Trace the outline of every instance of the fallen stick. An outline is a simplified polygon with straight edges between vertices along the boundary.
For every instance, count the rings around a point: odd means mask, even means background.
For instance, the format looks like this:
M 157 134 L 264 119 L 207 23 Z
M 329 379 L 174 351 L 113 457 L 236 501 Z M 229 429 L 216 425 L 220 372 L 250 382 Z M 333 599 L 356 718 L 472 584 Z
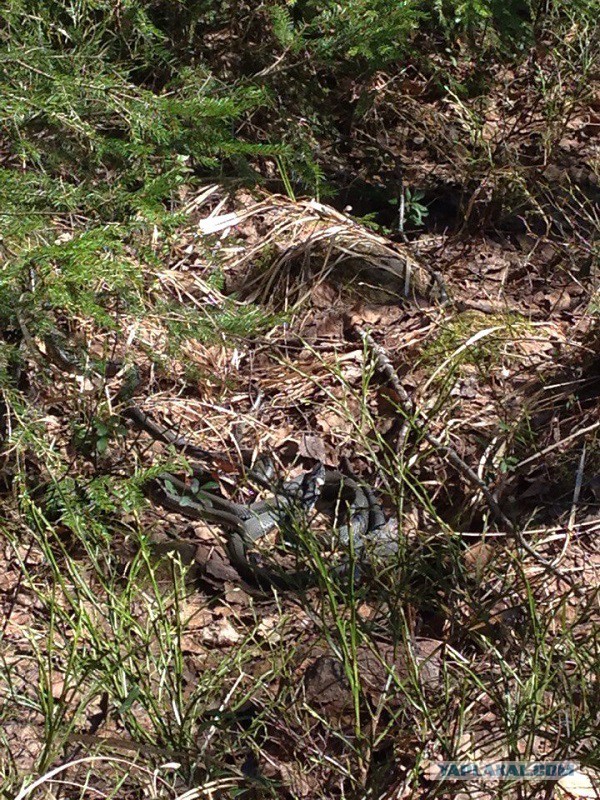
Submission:
M 384 348 L 375 341 L 369 332 L 357 327 L 356 329 L 362 339 L 373 352 L 377 366 L 388 380 L 400 399 L 404 411 L 407 417 L 412 417 L 412 425 L 424 439 L 436 449 L 444 452 L 450 462 L 468 482 L 480 490 L 493 514 L 504 526 L 522 548 L 541 565 L 559 579 L 566 582 L 578 596 L 583 596 L 584 592 L 571 576 L 556 568 L 553 563 L 542 556 L 525 540 L 521 531 L 503 511 L 487 486 L 453 448 L 443 442 L 428 431 L 426 426 L 430 422 L 415 406 L 412 400 L 402 385 L 394 368 Z

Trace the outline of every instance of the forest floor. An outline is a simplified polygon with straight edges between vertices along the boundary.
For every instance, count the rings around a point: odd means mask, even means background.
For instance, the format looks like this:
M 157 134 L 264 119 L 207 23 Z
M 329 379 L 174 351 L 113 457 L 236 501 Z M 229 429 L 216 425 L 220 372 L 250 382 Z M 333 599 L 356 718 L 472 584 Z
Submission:
M 144 498 L 140 488 L 150 469 L 186 473 L 186 461 L 171 448 L 122 423 L 118 395 L 123 375 L 103 380 L 86 364 L 67 373 L 53 364 L 43 338 L 25 344 L 21 384 L 30 412 L 11 394 L 4 399 L 15 428 L 22 414 L 35 412 L 35 424 L 15 433 L 5 454 L 5 530 L 0 557 L 0 598 L 3 607 L 1 759 L 11 797 L 120 797 L 595 797 L 600 789 L 598 670 L 600 352 L 597 344 L 599 100 L 571 114 L 549 159 L 535 160 L 544 132 L 534 113 L 524 121 L 525 87 L 518 74 L 499 80 L 480 131 L 485 151 L 506 154 L 474 169 L 456 161 L 470 125 L 460 104 L 446 109 L 417 82 L 402 86 L 402 103 L 394 104 L 395 88 L 379 75 L 372 115 L 360 125 L 362 138 L 341 154 L 332 173 L 351 175 L 334 204 L 248 188 L 232 192 L 217 184 L 180 193 L 182 224 L 167 233 L 156 227 L 148 244 L 160 254 L 160 264 L 142 264 L 142 312 L 109 307 L 110 326 L 83 315 L 55 319 L 68 348 L 139 367 L 135 402 L 155 420 L 220 456 L 209 467 L 215 491 L 244 503 L 256 495 L 240 454 L 272 455 L 282 476 L 294 476 L 318 463 L 350 469 L 375 488 L 402 546 L 359 586 L 342 587 L 318 568 L 314 587 L 301 592 L 260 591 L 244 582 L 229 562 L 223 529 L 168 512 Z M 574 777 L 557 783 L 447 782 L 435 781 L 435 763 L 447 761 L 572 761 L 581 765 Z M 398 227 L 392 187 L 373 173 L 390 152 L 401 152 L 404 184 L 423 187 L 429 216 L 422 226 L 415 197 Z M 57 224 L 57 242 L 78 237 L 78 222 Z M 507 193 L 521 191 L 514 212 L 499 217 Z M 431 271 L 442 277 L 447 296 L 432 291 Z M 514 163 L 530 154 L 526 183 Z M 136 262 L 134 247 L 123 260 Z

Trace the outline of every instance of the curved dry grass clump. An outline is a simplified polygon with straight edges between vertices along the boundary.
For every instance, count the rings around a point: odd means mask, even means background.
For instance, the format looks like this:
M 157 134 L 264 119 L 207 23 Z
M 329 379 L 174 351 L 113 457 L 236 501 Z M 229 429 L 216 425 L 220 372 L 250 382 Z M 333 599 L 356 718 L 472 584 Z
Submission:
M 390 241 L 329 206 L 314 200 L 295 201 L 276 195 L 243 210 L 224 214 L 213 213 L 199 222 L 199 229 L 204 235 L 220 233 L 227 235 L 229 231 L 253 218 L 268 218 L 268 232 L 232 262 L 232 269 L 250 268 L 240 287 L 241 294 L 249 301 L 276 304 L 286 309 L 303 302 L 318 284 L 326 280 L 346 286 L 359 279 L 363 285 L 379 285 L 390 294 L 410 298 L 417 302 L 447 299 L 446 289 L 440 275 L 414 256 L 407 246 Z

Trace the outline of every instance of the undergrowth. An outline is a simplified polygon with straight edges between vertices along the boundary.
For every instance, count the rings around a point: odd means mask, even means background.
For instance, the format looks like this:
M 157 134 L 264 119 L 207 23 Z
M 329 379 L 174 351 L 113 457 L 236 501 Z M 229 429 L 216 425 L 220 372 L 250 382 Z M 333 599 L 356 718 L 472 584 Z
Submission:
M 400 454 L 380 432 L 373 399 L 378 389 L 373 363 L 366 365 L 359 385 L 334 365 L 316 384 L 351 431 L 354 447 L 364 455 L 366 472 L 380 478 L 387 512 L 399 522 L 401 546 L 395 556 L 377 564 L 363 584 L 333 577 L 314 528 L 298 529 L 304 566 L 314 571 L 317 586 L 288 606 L 284 597 L 245 597 L 240 604 L 233 589 L 219 601 L 200 590 L 192 567 L 177 548 L 156 550 L 154 537 L 164 524 L 150 515 L 140 488 L 145 479 L 185 465 L 158 460 L 150 470 L 118 463 L 118 449 L 107 451 L 112 461 L 97 462 L 101 473 L 88 478 L 57 452 L 42 430 L 29 427 L 33 411 L 13 406 L 10 411 L 30 428 L 29 436 L 13 438 L 13 460 L 24 465 L 33 444 L 39 467 L 23 469 L 14 486 L 19 503 L 3 513 L 4 544 L 10 554 L 11 574 L 19 574 L 19 597 L 36 610 L 34 620 L 22 632 L 30 650 L 26 662 L 5 652 L 1 663 L 5 694 L 1 720 L 6 731 L 23 721 L 44 725 L 44 743 L 18 796 L 25 797 L 34 774 L 50 786 L 65 776 L 81 798 L 90 784 L 102 791 L 140 796 L 154 784 L 156 796 L 168 798 L 217 790 L 232 798 L 241 791 L 259 789 L 264 796 L 279 797 L 284 788 L 277 777 L 257 773 L 258 765 L 285 757 L 287 789 L 298 797 L 307 786 L 315 797 L 329 797 L 337 785 L 343 797 L 362 796 L 375 788 L 384 798 L 400 786 L 417 793 L 429 761 L 488 757 L 574 759 L 593 765 L 597 701 L 586 687 L 593 678 L 596 642 L 591 604 L 584 600 L 574 608 L 570 592 L 546 594 L 542 577 L 528 572 L 509 541 L 499 539 L 486 560 L 469 562 L 467 544 L 436 512 L 438 487 L 425 479 L 431 457 L 412 436 Z M 328 702 L 326 688 L 311 688 L 310 671 L 298 682 L 299 663 L 312 656 L 345 690 Z M 21 773 L 8 748 L 1 766 L 5 786 L 20 787 Z M 425 653 L 415 648 L 422 637 L 438 638 L 442 625 L 444 643 Z M 209 631 L 215 615 L 227 623 L 211 635 L 228 637 L 211 648 Z M 429 796 L 444 796 L 445 788 L 433 784 Z M 38 469 L 43 483 L 31 483 Z
M 448 789 L 424 778 L 428 761 L 483 757 L 575 759 L 597 768 L 597 635 L 592 596 L 576 599 L 523 554 L 482 499 L 481 486 L 468 485 L 424 434 L 434 429 L 453 447 L 471 432 L 461 414 L 461 379 L 509 374 L 531 325 L 510 312 L 443 317 L 415 360 L 423 417 L 386 393 L 368 348 L 327 355 L 301 338 L 311 286 L 291 313 L 274 313 L 285 292 L 269 291 L 262 304 L 243 303 L 226 289 L 227 237 L 200 237 L 193 199 L 203 183 L 335 196 L 340 172 L 389 166 L 388 128 L 402 131 L 398 149 L 418 137 L 428 158 L 448 169 L 458 193 L 456 230 L 489 230 L 506 217 L 555 248 L 560 271 L 587 285 L 597 265 L 598 218 L 592 191 L 544 176 L 574 117 L 590 99 L 597 70 L 596 8 L 592 0 L 550 3 L 486 0 L 303 2 L 166 3 L 159 0 L 9 0 L 0 10 L 0 378 L 3 449 L 0 466 L 4 620 L 0 629 L 0 774 L 6 796 L 20 800 L 52 791 L 70 797 L 355 797 L 442 796 Z M 315 577 L 315 588 L 296 597 L 247 593 L 218 564 L 216 581 L 195 571 L 196 534 L 150 506 L 142 485 L 166 470 L 190 472 L 183 459 L 129 436 L 115 384 L 100 368 L 114 357 L 122 368 L 138 357 L 144 366 L 140 394 L 197 401 L 188 423 L 233 451 L 265 405 L 286 436 L 277 442 L 288 452 L 308 452 L 304 433 L 318 423 L 338 449 L 349 448 L 398 530 L 398 553 L 374 566 L 363 584 L 333 579 L 315 529 L 299 529 L 299 550 Z M 484 479 L 509 472 L 539 444 L 528 415 L 500 412 L 493 437 L 477 417 L 473 467 Z M 400 152 L 384 206 L 394 203 L 396 238 L 421 232 L 432 216 L 431 196 L 405 180 Z M 563 536 L 562 561 L 575 529 L 555 534 L 518 520 L 541 552 Z M 63 341 L 74 358 L 71 370 L 57 369 L 49 342 Z M 280 256 L 279 243 L 256 251 L 259 277 Z M 312 688 L 307 662 L 315 661 L 335 679 Z M 226 190 L 206 200 L 209 209 L 229 210 Z M 193 548 L 156 548 L 156 533 Z M 224 490 L 248 495 L 224 469 Z M 492 108 L 502 84 L 507 108 Z M 426 655 L 416 647 L 424 639 L 435 644 Z M 357 360 L 359 379 L 343 371 Z

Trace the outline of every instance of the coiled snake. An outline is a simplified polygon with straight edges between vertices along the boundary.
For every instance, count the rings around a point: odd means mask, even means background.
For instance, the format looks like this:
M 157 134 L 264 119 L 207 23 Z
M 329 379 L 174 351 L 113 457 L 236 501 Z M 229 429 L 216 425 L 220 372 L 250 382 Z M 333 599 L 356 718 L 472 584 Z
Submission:
M 364 482 L 318 463 L 313 469 L 281 485 L 269 498 L 248 504 L 240 504 L 201 488 L 193 491 L 173 474 L 165 472 L 145 484 L 144 489 L 149 498 L 163 507 L 192 519 L 216 523 L 227 530 L 227 550 L 232 564 L 244 580 L 261 588 L 272 586 L 283 589 L 298 589 L 310 585 L 316 576 L 308 570 L 290 571 L 260 565 L 249 551 L 259 539 L 277 528 L 286 540 L 298 539 L 298 526 L 306 523 L 307 515 L 320 503 L 333 503 L 338 511 L 337 546 L 344 552 L 333 571 L 340 575 L 352 572 L 355 579 L 362 574 L 360 567 L 368 556 L 388 557 L 397 551 L 397 541 L 372 489 Z M 197 446 L 167 428 L 158 424 L 130 400 L 139 383 L 139 372 L 134 366 L 126 372 L 117 400 L 122 406 L 121 417 L 159 441 L 170 444 L 177 450 L 200 463 L 192 464 L 192 471 L 197 478 L 211 478 L 204 466 L 220 456 Z M 81 360 L 54 335 L 45 337 L 46 357 L 64 372 L 81 371 Z M 88 357 L 85 363 L 94 365 L 96 373 L 104 378 L 112 376 L 124 368 L 117 362 L 99 364 Z M 269 481 L 257 476 L 258 482 L 268 486 Z M 27 333 L 26 338 L 31 346 L 33 341 Z
M 260 566 L 248 552 L 260 538 L 277 528 L 286 540 L 298 539 L 298 526 L 305 524 L 306 517 L 321 501 L 342 508 L 341 522 L 337 528 L 337 545 L 344 554 L 332 571 L 340 576 L 349 573 L 354 562 L 353 574 L 356 580 L 362 574 L 361 565 L 368 553 L 382 557 L 392 555 L 396 550 L 396 543 L 382 510 L 370 487 L 340 472 L 318 464 L 315 468 L 282 485 L 270 498 L 247 505 L 239 504 L 202 490 L 191 492 L 182 481 L 169 474 L 164 474 L 148 488 L 149 495 L 162 506 L 193 519 L 214 522 L 227 529 L 227 549 L 232 564 L 244 579 L 263 588 L 269 585 L 284 589 L 305 588 L 316 576 L 307 570 L 290 572 Z

